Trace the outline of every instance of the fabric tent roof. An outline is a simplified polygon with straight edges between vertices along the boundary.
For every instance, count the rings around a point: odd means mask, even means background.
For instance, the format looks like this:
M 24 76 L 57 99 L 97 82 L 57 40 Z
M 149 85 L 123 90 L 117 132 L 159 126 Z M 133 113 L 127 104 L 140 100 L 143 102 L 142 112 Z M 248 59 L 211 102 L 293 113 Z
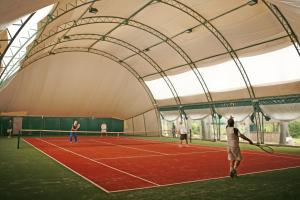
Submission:
M 168 76 L 179 74 L 200 68 L 208 67 L 230 61 L 237 71 L 237 79 L 244 85 L 243 78 L 244 74 L 239 73 L 239 64 L 235 65 L 232 59 L 232 54 L 228 53 L 228 49 L 236 50 L 236 54 L 239 58 L 252 55 L 257 55 L 283 48 L 291 45 L 290 39 L 282 26 L 265 4 L 261 1 L 251 7 L 246 0 L 209 0 L 205 1 L 193 0 L 181 0 L 177 1 L 167 0 L 156 1 L 144 0 L 128 0 L 76 1 L 64 0 L 57 3 L 50 15 L 44 21 L 48 21 L 46 26 L 40 23 L 41 31 L 36 40 L 27 50 L 28 56 L 23 62 L 22 69 L 0 93 L 0 111 L 25 111 L 29 114 L 70 115 L 76 114 L 86 116 L 96 115 L 110 116 L 125 119 L 146 111 L 155 106 L 202 102 L 249 98 L 249 88 L 244 86 L 233 90 L 227 90 L 214 92 L 204 87 L 203 92 L 195 95 L 177 97 L 178 86 Z M 252 86 L 256 97 L 296 94 L 300 94 L 300 74 L 299 79 L 293 81 L 267 85 Z M 270 0 L 265 2 L 275 4 L 282 12 L 299 38 L 300 35 L 300 25 L 297 20 L 300 16 L 300 2 L 295 0 Z M 140 80 L 145 81 L 155 80 L 160 78 L 174 98 L 155 100 Z M 7 2 L 6 16 L 0 22 L 3 26 L 11 20 L 54 1 L 44 1 L 37 4 L 33 1 L 29 1 L 19 13 L 14 13 L 10 6 L 12 2 L 19 2 L 15 0 Z M 214 33 L 208 28 L 201 24 L 205 18 L 219 33 Z M 84 101 L 78 97 L 70 98 L 74 89 L 73 83 L 77 85 L 75 93 L 84 94 Z M 97 8 L 97 13 L 89 12 L 90 7 Z M 196 72 L 194 78 L 196 80 L 203 77 Z M 84 105 L 79 111 L 74 111 L 74 107 L 78 107 Z M 47 95 L 49 90 L 53 92 L 52 98 Z M 201 83 L 207 83 L 204 76 Z M 129 67 L 126 72 L 123 65 Z M 231 47 L 223 47 L 228 43 Z M 101 97 L 105 93 L 105 100 Z M 70 76 L 75 76 L 73 81 Z M 45 78 L 41 74 L 47 74 Z M 59 88 L 56 92 L 55 87 Z M 31 97 L 27 96 L 32 93 Z

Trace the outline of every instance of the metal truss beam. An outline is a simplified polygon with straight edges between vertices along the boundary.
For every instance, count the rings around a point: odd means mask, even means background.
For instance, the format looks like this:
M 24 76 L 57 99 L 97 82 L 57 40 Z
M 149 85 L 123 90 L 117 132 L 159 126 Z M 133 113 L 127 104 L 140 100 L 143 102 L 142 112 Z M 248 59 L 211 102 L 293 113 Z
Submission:
M 131 26 L 142 30 L 157 37 L 163 41 L 164 41 L 172 48 L 188 63 L 189 63 L 189 66 L 192 70 L 196 76 L 206 96 L 208 102 L 211 102 L 212 100 L 209 90 L 202 76 L 199 71 L 193 63 L 192 65 L 192 61 L 189 56 L 185 53 L 181 47 L 177 45 L 174 41 L 162 33 L 155 29 L 147 25 L 134 20 L 128 20 L 126 24 L 123 25 L 126 25 Z M 48 39 L 54 35 L 60 32 L 79 26 L 98 23 L 117 23 L 119 24 L 123 22 L 126 18 L 117 17 L 113 16 L 99 16 L 97 17 L 89 17 L 80 19 L 75 25 L 73 21 L 71 21 L 66 23 L 56 28 L 58 29 L 51 31 L 50 31 L 48 35 L 44 35 L 37 40 L 37 45 L 41 44 L 44 41 Z M 39 48 L 35 48 L 35 52 L 39 51 Z M 32 54 L 32 53 L 28 55 L 29 56 L 33 55 Z
M 269 9 L 277 19 L 280 23 L 286 32 L 289 36 L 289 37 L 295 48 L 299 56 L 300 56 L 300 44 L 297 35 L 296 35 L 288 21 L 281 12 L 277 6 L 264 0 L 262 0 L 263 2 Z
M 300 95 L 287 95 L 285 96 L 279 96 L 265 97 L 257 98 L 255 102 L 255 104 L 260 105 L 268 105 L 285 104 L 300 103 Z M 239 100 L 218 101 L 214 102 L 215 107 L 217 108 L 232 107 L 253 106 L 253 102 L 252 99 L 237 99 Z M 184 104 L 182 105 L 182 109 L 188 110 L 193 109 L 206 109 L 210 108 L 210 103 L 199 103 L 197 104 Z M 178 106 L 160 106 L 158 111 L 169 111 L 178 110 Z
M 56 40 L 50 41 L 49 44 L 43 43 L 44 45 L 43 46 L 39 46 L 39 49 L 32 54 L 30 56 L 23 64 L 23 67 L 25 67 L 39 59 L 40 58 L 34 59 L 30 59 L 39 52 L 42 51 L 47 48 L 52 46 L 51 51 L 48 53 L 50 54 L 54 52 L 54 47 L 64 42 L 67 42 L 75 40 L 89 40 L 104 41 L 116 44 L 122 46 L 127 49 L 137 54 L 143 59 L 151 65 L 163 79 L 169 88 L 174 98 L 176 103 L 180 105 L 181 103 L 180 99 L 174 86 L 168 77 L 164 72 L 160 66 L 148 55 L 143 51 L 131 44 L 119 39 L 112 37 L 104 35 L 96 34 L 77 34 L 73 35 L 69 35 L 69 39 L 62 39 L 58 41 Z M 123 60 L 118 61 L 123 63 Z
M 86 9 L 84 11 L 75 21 L 74 19 L 74 24 L 76 24 L 78 20 L 79 20 L 89 11 L 90 7 L 92 7 L 93 6 L 95 2 L 91 2 L 91 5 Z M 69 29 L 62 35 L 62 39 L 63 38 L 68 34 L 71 29 Z M 50 51 L 51 53 L 53 49 L 55 49 L 56 46 L 55 44 Z
M 11 58 L 9 62 L 7 63 L 2 62 L 4 57 L 7 56 L 6 54 L 9 49 L 12 48 L 21 48 L 22 46 L 22 44 L 20 40 L 18 45 L 17 43 L 18 46 L 12 46 L 12 45 L 21 31 L 26 25 L 34 15 L 36 13 L 34 12 L 28 16 L 24 22 L 21 19 L 21 24 L 20 24 L 18 29 L 14 35 L 14 36 L 11 37 L 7 46 L 0 56 L 0 65 L 3 63 L 4 65 L 3 70 L 2 70 L 0 75 L 0 79 L 1 81 L 3 76 L 6 71 L 6 70 L 14 58 L 15 57 L 12 50 L 11 53 L 12 55 L 8 56 Z M 10 36 L 9 30 L 7 30 L 9 34 Z
M 121 26 L 121 25 L 126 24 L 128 23 L 128 19 L 129 20 L 143 10 L 151 4 L 152 4 L 154 0 L 151 0 L 143 6 L 132 14 L 127 18 L 123 20 L 123 21 L 113 28 L 105 33 L 104 37 L 108 36 L 110 34 L 115 30 Z M 91 48 L 99 42 L 101 40 L 98 40 L 94 42 L 89 48 Z
M 226 15 L 231 13 L 245 6 L 248 6 L 248 2 L 246 3 L 245 3 L 234 8 L 223 13 L 208 20 L 210 22 L 211 22 Z M 203 25 L 202 24 L 198 24 L 194 26 L 189 28 L 174 35 L 169 38 L 173 39 L 177 37 L 190 31 L 190 30 L 194 30 L 194 29 L 199 27 Z M 148 47 L 145 49 L 150 49 L 161 44 L 165 43 L 165 41 L 161 41 Z M 133 55 L 129 55 L 128 57 L 124 58 L 124 60 L 129 59 L 131 57 L 135 56 L 135 54 L 131 54 Z M 185 64 L 184 66 L 188 65 L 189 64 Z M 227 55 L 227 52 L 226 53 Z
M 18 46 L 18 50 L 15 52 L 13 53 L 12 51 L 12 56 L 10 56 L 10 58 L 9 62 L 4 65 L 9 66 L 10 66 L 10 70 L 9 71 L 2 74 L 1 73 L 0 80 L 0 87 L 2 87 L 4 83 L 6 83 L 9 78 L 19 70 L 18 65 L 19 67 L 20 61 L 25 57 L 26 59 L 26 55 L 20 56 L 19 54 L 21 51 L 27 44 L 30 41 L 36 36 L 42 34 L 46 26 L 51 22 L 51 18 L 49 17 L 39 22 L 41 26 L 38 30 L 29 29 L 32 31 L 30 33 L 29 30 L 26 37 L 21 37 L 27 41 L 23 42 L 19 41 L 20 45 Z M 27 54 L 30 52 L 33 47 L 34 47 L 35 43 L 33 43 L 33 44 L 29 49 L 27 52 Z M 56 9 L 58 4 L 57 3 L 55 8 Z
M 214 27 L 211 22 L 205 18 L 197 12 L 191 8 L 180 2 L 176 0 L 157 0 L 157 2 L 163 3 L 167 5 L 171 6 L 187 14 L 199 22 L 203 25 L 217 38 L 227 51 L 230 56 L 235 63 L 244 81 L 248 91 L 250 98 L 253 99 L 255 98 L 255 93 L 252 86 L 247 74 L 242 64 L 233 48 L 232 48 L 230 44 L 217 28 Z

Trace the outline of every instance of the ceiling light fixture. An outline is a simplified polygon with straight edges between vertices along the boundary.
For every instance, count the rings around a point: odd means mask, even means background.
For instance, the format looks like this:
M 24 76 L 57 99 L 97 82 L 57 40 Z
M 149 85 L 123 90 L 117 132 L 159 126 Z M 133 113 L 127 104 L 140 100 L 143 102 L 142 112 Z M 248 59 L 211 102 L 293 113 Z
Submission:
M 189 29 L 188 30 L 187 28 L 186 33 L 190 33 L 194 30 L 191 28 Z
M 252 6 L 258 3 L 258 0 L 250 0 L 248 3 L 248 5 Z
M 90 7 L 89 10 L 90 13 L 96 14 L 98 11 L 98 9 L 93 7 Z
M 66 35 L 62 37 L 66 40 L 69 40 L 70 38 L 70 36 Z

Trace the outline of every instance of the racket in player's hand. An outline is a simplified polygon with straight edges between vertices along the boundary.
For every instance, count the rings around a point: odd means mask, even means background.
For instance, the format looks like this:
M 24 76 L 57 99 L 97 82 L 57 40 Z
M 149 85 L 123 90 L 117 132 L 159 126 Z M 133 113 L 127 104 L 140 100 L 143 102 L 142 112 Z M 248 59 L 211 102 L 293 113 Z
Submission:
M 273 154 L 274 153 L 274 149 L 271 147 L 267 145 L 263 144 L 253 144 L 262 150 L 267 153 Z

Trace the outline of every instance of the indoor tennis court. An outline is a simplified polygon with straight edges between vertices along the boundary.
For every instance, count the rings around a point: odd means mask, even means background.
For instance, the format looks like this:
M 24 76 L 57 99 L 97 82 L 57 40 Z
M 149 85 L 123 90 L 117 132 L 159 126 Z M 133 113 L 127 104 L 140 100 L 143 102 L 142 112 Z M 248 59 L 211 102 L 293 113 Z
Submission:
M 67 143 L 68 138 L 63 137 L 47 137 L 45 138 L 26 138 L 25 141 L 45 154 L 91 182 L 98 187 L 106 192 L 116 192 L 139 189 L 172 185 L 212 179 L 224 178 L 228 176 L 229 167 L 224 167 L 227 163 L 226 155 L 227 155 L 226 149 L 218 147 L 209 147 L 192 145 L 180 147 L 173 143 L 161 142 L 157 141 L 123 137 L 86 137 L 82 138 L 76 143 Z M 300 157 L 286 154 L 267 154 L 262 152 L 252 151 L 243 152 L 248 162 L 242 166 L 239 175 L 242 175 L 291 168 L 300 167 Z
M 219 199 L 298 199 L 300 182 L 300 0 L 45 0 L 1 0 L 0 5 L 0 199 L 128 199 L 133 200 L 150 199 L 202 199 L 206 200 Z

